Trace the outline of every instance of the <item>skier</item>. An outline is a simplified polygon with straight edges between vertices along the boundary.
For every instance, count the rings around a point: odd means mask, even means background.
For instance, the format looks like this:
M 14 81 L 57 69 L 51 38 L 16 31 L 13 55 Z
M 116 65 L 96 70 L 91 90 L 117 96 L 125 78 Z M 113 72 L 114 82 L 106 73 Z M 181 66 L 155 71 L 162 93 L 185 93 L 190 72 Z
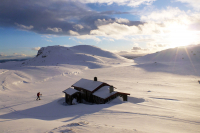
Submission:
M 39 93 L 41 92 L 38 92 L 37 94 L 37 98 L 36 100 L 38 100 L 38 99 L 41 100 L 40 97 L 40 95 L 43 95 Z

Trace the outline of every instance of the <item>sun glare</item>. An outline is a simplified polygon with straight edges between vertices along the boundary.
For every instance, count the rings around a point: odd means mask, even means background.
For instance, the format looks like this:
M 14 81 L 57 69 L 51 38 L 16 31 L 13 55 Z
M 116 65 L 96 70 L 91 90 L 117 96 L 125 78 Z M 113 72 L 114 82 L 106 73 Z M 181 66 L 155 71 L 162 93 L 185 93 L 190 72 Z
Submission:
M 176 47 L 189 45 L 193 43 L 193 41 L 194 43 L 196 39 L 196 35 L 192 32 L 187 30 L 186 27 L 187 26 L 178 26 L 174 27 L 171 27 L 171 33 L 169 34 L 169 38 L 170 46 L 172 47 Z
M 189 45 L 193 42 L 195 41 L 195 35 L 191 34 L 193 33 L 188 33 L 187 31 L 184 31 L 180 32 L 175 32 L 170 34 L 170 43 L 172 44 L 169 44 L 173 47 L 184 46 Z

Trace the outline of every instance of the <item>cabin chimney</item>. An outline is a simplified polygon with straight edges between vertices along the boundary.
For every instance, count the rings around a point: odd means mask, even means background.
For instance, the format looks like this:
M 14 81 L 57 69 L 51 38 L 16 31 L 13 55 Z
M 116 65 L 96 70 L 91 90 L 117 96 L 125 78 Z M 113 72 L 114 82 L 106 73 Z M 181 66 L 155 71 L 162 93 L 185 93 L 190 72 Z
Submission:
M 97 81 L 97 77 L 94 77 L 94 81 Z
M 110 93 L 112 93 L 114 91 L 114 87 L 112 86 L 110 86 L 109 89 L 110 89 Z

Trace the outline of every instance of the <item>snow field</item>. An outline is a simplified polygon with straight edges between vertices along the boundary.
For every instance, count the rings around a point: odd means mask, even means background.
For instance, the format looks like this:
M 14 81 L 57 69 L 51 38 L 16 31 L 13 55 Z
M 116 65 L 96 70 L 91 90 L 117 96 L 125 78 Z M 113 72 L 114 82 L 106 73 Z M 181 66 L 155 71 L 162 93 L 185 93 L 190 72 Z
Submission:
M 197 69 L 200 63 L 193 60 L 193 65 L 189 62 L 161 62 L 149 61 L 149 56 L 138 58 L 135 63 L 97 48 L 91 47 L 78 46 L 70 48 L 72 54 L 68 53 L 72 58 L 79 53 L 95 56 L 95 61 L 88 57 L 82 57 L 91 61 L 93 65 L 82 62 L 82 58 L 76 62 L 67 60 L 58 60 L 61 53 L 66 54 L 66 50 L 58 46 L 59 55 L 54 54 L 57 50 L 52 47 L 48 47 L 47 51 L 51 50 L 51 59 L 46 60 L 50 55 L 44 58 L 42 54 L 35 58 L 26 62 L 10 62 L 0 64 L 0 132 L 12 133 L 14 132 L 21 133 L 25 133 L 29 132 L 34 133 L 59 133 L 63 132 L 70 133 L 87 133 L 98 132 L 111 133 L 109 132 L 119 133 L 124 132 L 129 133 L 189 133 L 196 133 L 200 132 L 200 117 L 199 113 L 200 109 L 200 92 L 198 80 L 200 80 L 200 71 Z M 70 106 L 64 103 L 64 95 L 63 91 L 82 78 L 92 79 L 96 76 L 99 81 L 105 82 L 116 87 L 118 91 L 126 92 L 131 94 L 128 98 L 128 102 L 123 102 L 119 97 L 107 104 L 96 105 L 82 104 L 78 104 Z M 35 101 L 37 92 L 42 92 L 41 100 Z M 99 61 L 96 56 L 104 61 Z M 43 58 L 45 61 L 42 65 Z M 94 53 L 89 52 L 94 50 Z M 150 57 L 157 55 L 155 54 Z

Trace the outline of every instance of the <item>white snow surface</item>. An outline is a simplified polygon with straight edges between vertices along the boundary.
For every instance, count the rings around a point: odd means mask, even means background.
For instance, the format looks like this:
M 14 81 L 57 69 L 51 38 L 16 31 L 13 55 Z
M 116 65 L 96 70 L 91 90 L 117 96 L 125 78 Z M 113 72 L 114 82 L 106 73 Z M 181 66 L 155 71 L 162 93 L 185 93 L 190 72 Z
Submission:
M 122 63 L 128 62 L 128 60 L 118 55 L 101 49 L 94 46 L 86 45 L 77 45 L 79 46 L 70 47 L 58 46 L 54 46 L 42 47 L 38 52 L 37 56 L 34 58 L 24 62 L 22 65 L 25 66 L 53 66 L 61 64 L 65 64 L 76 65 L 86 66 L 89 68 L 97 68 L 106 67 L 110 65 L 114 65 Z
M 181 47 L 173 48 L 165 50 L 152 54 L 151 54 L 135 59 L 142 62 L 173 62 L 186 63 L 191 62 L 195 63 L 199 63 L 200 57 L 200 44 L 198 45 L 185 46 Z
M 200 46 L 186 47 L 188 54 L 184 54 L 184 60 L 182 54 L 174 54 L 177 48 L 167 50 L 135 59 L 134 61 L 123 58 L 116 55 L 93 46 L 82 46 L 68 47 L 56 46 L 45 47 L 40 50 L 40 55 L 32 59 L 21 62 L 9 62 L 0 64 L 0 133 L 69 133 L 92 133 L 96 132 L 107 133 L 200 133 L 200 85 L 198 81 L 200 80 L 200 63 L 198 50 Z M 120 96 L 106 104 L 84 104 L 68 105 L 64 103 L 65 100 L 63 90 L 83 78 L 92 80 L 94 77 L 98 77 L 98 80 L 115 86 L 119 92 L 125 92 L 130 93 L 127 102 L 123 102 Z M 36 101 L 36 95 L 38 91 L 42 93 L 41 100 Z M 191 54 L 191 51 L 196 54 Z M 176 56 L 181 58 L 173 57 Z
M 100 89 L 93 93 L 93 95 L 97 96 L 104 99 L 116 93 L 118 93 L 114 91 L 110 93 L 109 87 L 110 88 L 109 86 L 104 86 L 100 88 Z
M 103 84 L 103 83 L 99 81 L 95 81 L 82 78 L 83 79 L 81 79 L 74 84 L 73 85 L 73 86 L 83 88 L 92 92 L 94 90 L 102 84 Z
M 78 91 L 70 87 L 70 88 L 67 89 L 62 92 L 66 93 L 70 95 L 72 95 L 77 92 L 78 92 Z

